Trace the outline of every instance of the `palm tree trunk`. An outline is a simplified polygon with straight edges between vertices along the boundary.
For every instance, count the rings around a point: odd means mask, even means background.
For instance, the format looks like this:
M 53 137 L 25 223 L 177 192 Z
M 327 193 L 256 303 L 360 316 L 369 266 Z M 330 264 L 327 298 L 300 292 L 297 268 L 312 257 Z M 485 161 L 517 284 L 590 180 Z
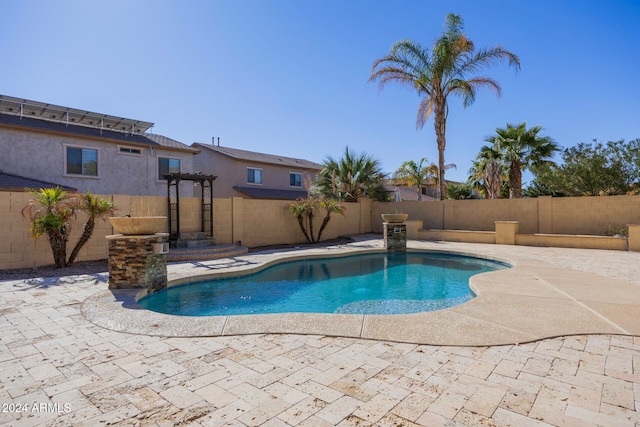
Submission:
M 444 153 L 446 145 L 446 131 L 445 104 L 444 100 L 440 101 L 439 103 L 437 99 L 434 103 L 435 105 L 435 119 L 434 123 L 437 140 L 438 152 L 439 160 L 438 158 L 439 168 L 439 184 L 440 200 L 444 200 L 445 196 L 445 181 L 444 177 L 445 171 L 445 162 Z
M 319 231 L 318 234 L 317 242 L 319 242 L 324 229 L 325 229 L 328 224 L 330 220 L 330 212 L 327 212 L 326 216 L 324 218 Z
M 309 234 L 311 238 L 310 242 L 312 243 L 316 242 L 316 240 L 314 236 L 313 227 L 313 220 L 314 216 L 313 211 L 309 211 L 307 214 L 309 230 Z
M 80 250 L 89 240 L 93 232 L 95 225 L 95 219 L 90 216 L 85 226 L 83 232 L 81 236 L 77 242 L 68 260 L 67 265 L 71 265 L 75 260 Z
M 522 175 L 521 164 L 520 159 L 513 159 L 510 165 L 509 172 L 509 187 L 510 198 L 522 198 Z
M 301 215 L 297 215 L 297 219 L 301 230 L 305 237 L 307 241 L 307 242 L 312 243 L 311 239 L 310 239 L 308 234 L 305 228 L 304 223 L 304 216 L 300 214 Z
M 49 231 L 48 234 L 50 245 L 53 253 L 54 261 L 56 268 L 62 268 L 66 266 L 66 252 L 67 238 L 62 234 L 51 231 Z

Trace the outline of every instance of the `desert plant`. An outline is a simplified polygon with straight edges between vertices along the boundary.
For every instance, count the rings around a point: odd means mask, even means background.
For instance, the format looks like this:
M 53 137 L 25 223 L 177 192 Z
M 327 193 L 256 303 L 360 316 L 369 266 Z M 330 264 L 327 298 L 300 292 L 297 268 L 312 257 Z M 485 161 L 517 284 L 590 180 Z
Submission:
M 26 189 L 34 198 L 29 201 L 22 211 L 23 216 L 29 216 L 30 222 L 29 233 L 35 240 L 46 234 L 49 240 L 53 255 L 56 268 L 63 268 L 73 263 L 78 253 L 91 236 L 97 218 L 104 217 L 114 209 L 111 201 L 103 200 L 96 196 L 92 195 L 89 191 L 85 194 L 70 193 L 59 187 L 54 188 Z M 80 237 L 73 250 L 71 257 L 67 261 L 67 245 L 71 228 L 71 220 L 77 217 L 78 211 L 87 214 L 89 218 Z
M 427 158 L 422 158 L 418 165 L 415 161 L 411 160 L 403 162 L 397 170 L 393 174 L 393 178 L 396 184 L 405 183 L 410 187 L 416 186 L 417 196 L 419 202 L 422 198 L 422 186 L 427 178 L 434 176 L 434 164 L 423 166 L 423 163 L 427 161 Z
M 95 227 L 95 221 L 99 218 L 105 220 L 107 215 L 111 215 L 114 211 L 113 201 L 102 199 L 88 191 L 78 198 L 76 207 L 81 212 L 88 216 L 87 222 L 85 224 L 82 234 L 76 243 L 68 260 L 67 265 L 73 264 L 80 250 L 89 240 Z
M 331 218 L 332 213 L 344 214 L 344 207 L 336 200 L 312 196 L 305 198 L 300 198 L 289 206 L 289 210 L 292 215 L 296 217 L 300 228 L 308 243 L 316 243 L 320 241 L 323 232 L 326 228 Z M 314 219 L 319 210 L 324 210 L 325 214 L 317 236 L 314 233 Z
M 356 202 L 363 197 L 378 201 L 385 201 L 389 200 L 389 194 L 384 185 L 385 176 L 381 169 L 380 162 L 365 152 L 358 154 L 346 147 L 343 158 L 337 160 L 330 156 L 324 160 L 322 169 L 312 187 L 311 192 L 326 199 L 332 199 L 345 202 Z
M 484 68 L 505 60 L 512 66 L 519 70 L 520 64 L 518 56 L 501 47 L 475 50 L 475 44 L 463 33 L 464 27 L 460 15 L 450 14 L 446 17 L 446 30 L 435 42 L 431 51 L 417 42 L 406 40 L 395 43 L 387 55 L 377 60 L 373 64 L 369 81 L 377 81 L 381 89 L 388 81 L 407 86 L 416 91 L 423 98 L 418 109 L 416 126 L 422 128 L 433 111 L 439 159 L 439 182 L 441 199 L 445 194 L 445 164 L 444 153 L 446 145 L 446 122 L 448 114 L 448 95 L 458 96 L 462 99 L 464 107 L 472 105 L 476 98 L 476 91 L 481 88 L 488 88 L 499 96 L 501 91 L 500 85 L 494 79 L 477 74 Z
M 460 200 L 472 198 L 473 193 L 471 185 L 467 183 L 449 183 L 446 188 L 447 188 L 447 198 L 450 199 Z
M 492 147 L 482 147 L 481 152 L 491 150 L 499 155 L 495 157 L 508 166 L 509 174 L 509 198 L 522 198 L 522 171 L 526 169 L 534 169 L 543 165 L 554 165 L 550 158 L 561 149 L 550 137 L 537 135 L 542 129 L 541 125 L 526 129 L 526 121 L 517 125 L 507 124 L 505 128 L 497 128 L 495 135 L 487 137 L 486 141 L 492 143 Z

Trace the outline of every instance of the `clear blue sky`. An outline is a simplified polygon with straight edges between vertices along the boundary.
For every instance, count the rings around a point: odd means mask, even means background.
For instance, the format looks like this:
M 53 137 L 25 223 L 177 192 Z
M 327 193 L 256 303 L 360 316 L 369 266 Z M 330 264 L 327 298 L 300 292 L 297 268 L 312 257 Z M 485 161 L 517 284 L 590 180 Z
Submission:
M 384 170 L 391 173 L 405 160 L 425 158 L 437 163 L 437 152 L 432 118 L 420 132 L 414 126 L 419 97 L 405 87 L 389 86 L 379 92 L 376 84 L 367 83 L 373 61 L 386 54 L 395 40 L 412 39 L 429 46 L 441 32 L 448 12 L 462 15 L 467 35 L 480 47 L 503 46 L 521 57 L 520 73 L 502 65 L 484 72 L 499 81 L 504 92 L 500 99 L 489 92 L 481 92 L 475 104 L 464 110 L 457 98 L 450 101 L 445 160 L 459 167 L 446 173 L 449 179 L 466 180 L 468 167 L 488 136 L 508 122 L 543 126 L 544 133 L 566 147 L 582 142 L 640 138 L 640 0 L 587 1 L 549 0 L 525 1 L 424 0 L 416 1 L 334 0 L 319 1 L 281 0 L 176 1 L 154 0 L 24 0 L 3 2 L 0 17 L 0 94 L 156 123 L 153 131 L 189 144 L 219 137 L 223 146 L 322 161 L 328 155 L 340 158 L 346 145 L 359 152 L 366 151 L 381 161 Z

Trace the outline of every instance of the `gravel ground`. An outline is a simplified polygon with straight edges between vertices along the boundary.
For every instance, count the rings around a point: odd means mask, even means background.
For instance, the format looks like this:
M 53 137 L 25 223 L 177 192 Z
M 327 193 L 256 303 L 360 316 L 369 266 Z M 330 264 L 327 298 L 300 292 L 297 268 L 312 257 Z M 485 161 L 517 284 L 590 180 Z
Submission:
M 106 259 L 99 261 L 91 261 L 77 262 L 68 267 L 62 268 L 57 268 L 53 265 L 34 268 L 17 269 L 7 270 L 0 270 L 0 281 L 9 280 L 20 280 L 32 278 L 47 277 L 58 277 L 75 275 L 94 274 L 108 271 L 108 264 Z
M 94 274 L 108 272 L 108 263 L 106 259 L 99 261 L 90 261 L 76 262 L 71 266 L 63 268 L 55 268 L 54 264 L 47 266 L 32 268 L 5 270 L 0 270 L 0 281 L 13 280 L 20 280 L 33 278 L 57 277 L 90 274 Z M 339 237 L 339 238 L 328 240 L 313 244 L 283 245 L 261 246 L 263 247 L 250 248 L 249 252 L 257 252 L 270 249 L 300 248 L 319 247 L 330 245 L 342 244 L 354 241 L 348 237 Z

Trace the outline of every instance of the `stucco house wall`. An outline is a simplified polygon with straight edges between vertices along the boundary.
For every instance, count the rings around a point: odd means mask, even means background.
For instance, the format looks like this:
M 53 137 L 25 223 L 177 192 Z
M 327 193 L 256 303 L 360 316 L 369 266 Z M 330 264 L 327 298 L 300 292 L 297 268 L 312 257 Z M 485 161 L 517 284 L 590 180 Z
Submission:
M 97 129 L 95 137 L 54 132 L 0 123 L 0 150 L 3 154 L 0 158 L 0 170 L 9 173 L 52 182 L 75 188 L 80 192 L 90 191 L 97 194 L 119 194 L 161 196 L 167 194 L 167 182 L 158 178 L 158 157 L 181 159 L 181 172 L 189 173 L 193 172 L 193 158 L 196 151 L 187 146 L 183 149 L 163 146 L 148 138 L 149 144 L 116 140 L 100 137 Z M 98 176 L 69 175 L 65 172 L 66 146 L 94 149 L 98 151 Z M 193 196 L 193 187 L 191 183 L 186 182 L 181 184 L 180 193 L 187 197 Z M 140 154 L 122 153 L 119 147 L 129 147 L 141 150 Z

